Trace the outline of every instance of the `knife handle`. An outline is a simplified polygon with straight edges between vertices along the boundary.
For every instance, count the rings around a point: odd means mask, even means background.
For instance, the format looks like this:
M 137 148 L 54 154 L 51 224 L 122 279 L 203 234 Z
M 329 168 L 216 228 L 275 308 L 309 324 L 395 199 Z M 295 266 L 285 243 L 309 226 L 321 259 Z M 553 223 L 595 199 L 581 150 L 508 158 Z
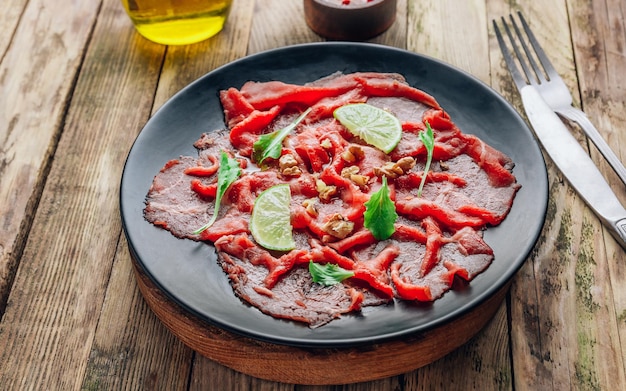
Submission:
M 545 102 L 534 86 L 524 86 L 520 91 L 525 110 L 537 138 L 547 153 L 571 185 L 600 219 L 624 250 L 626 250 L 626 211 L 592 160 L 556 114 Z

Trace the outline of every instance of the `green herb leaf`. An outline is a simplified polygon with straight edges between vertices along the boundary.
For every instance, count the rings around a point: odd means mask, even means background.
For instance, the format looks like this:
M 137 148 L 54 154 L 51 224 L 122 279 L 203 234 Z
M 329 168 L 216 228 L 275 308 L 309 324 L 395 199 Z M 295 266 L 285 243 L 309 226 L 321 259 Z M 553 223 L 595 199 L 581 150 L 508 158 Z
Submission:
M 276 159 L 280 157 L 282 150 L 282 144 L 287 135 L 296 128 L 299 123 L 305 118 L 312 109 L 313 108 L 309 108 L 301 114 L 298 118 L 286 127 L 267 134 L 261 135 L 257 141 L 253 145 L 253 150 L 252 157 L 256 164 L 260 166 L 263 162 L 263 161 L 269 157 Z
M 387 177 L 383 175 L 382 182 L 382 186 L 377 192 L 373 193 L 369 200 L 365 204 L 366 210 L 364 213 L 364 226 L 372 232 L 373 236 L 379 240 L 387 240 L 395 231 L 394 223 L 398 217 L 395 209 L 395 205 L 389 195 L 389 189 L 387 183 Z
M 329 263 L 321 265 L 310 260 L 309 265 L 309 270 L 314 282 L 319 284 L 328 286 L 336 284 L 350 277 L 354 276 L 354 272 L 344 269 L 337 265 Z
M 218 175 L 216 198 L 215 199 L 215 206 L 213 215 L 209 222 L 197 230 L 192 233 L 198 235 L 199 234 L 211 226 L 216 221 L 222 197 L 233 182 L 237 180 L 241 174 L 241 168 L 239 163 L 236 159 L 230 158 L 226 152 L 222 151 L 220 158 L 220 164 L 217 175 Z
M 427 150 L 427 159 L 423 175 L 421 179 L 420 185 L 418 191 L 418 197 L 421 197 L 421 195 L 432 160 L 433 155 L 434 143 L 434 136 L 433 131 L 429 123 L 426 121 L 427 132 L 421 131 L 419 134 L 420 139 L 425 146 Z

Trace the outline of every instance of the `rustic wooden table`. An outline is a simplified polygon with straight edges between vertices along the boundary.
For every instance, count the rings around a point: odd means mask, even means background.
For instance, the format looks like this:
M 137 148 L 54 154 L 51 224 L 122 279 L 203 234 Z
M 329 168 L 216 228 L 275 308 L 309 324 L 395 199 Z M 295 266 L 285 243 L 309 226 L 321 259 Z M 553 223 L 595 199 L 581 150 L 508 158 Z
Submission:
M 547 159 L 550 189 L 547 220 L 539 241 L 494 317 L 472 340 L 443 358 L 413 372 L 369 382 L 339 386 L 302 386 L 273 382 L 243 375 L 193 352 L 170 333 L 148 307 L 137 285 L 119 216 L 119 183 L 126 155 L 145 122 L 173 94 L 208 71 L 245 55 L 290 44 L 323 41 L 304 24 L 302 1 L 266 0 L 236 0 L 224 32 L 204 42 L 184 47 L 165 47 L 150 42 L 137 35 L 118 0 L 84 1 L 0 0 L 0 183 L 0 389 L 66 390 L 87 389 L 351 390 L 584 389 L 626 389 L 626 255 Z M 399 0 L 398 17 L 391 29 L 371 42 L 403 48 L 447 61 L 491 85 L 519 109 L 519 98 L 504 67 L 491 25 L 491 20 L 521 9 L 576 97 L 576 104 L 582 106 L 624 162 L 626 157 L 626 11 L 624 0 L 522 0 L 515 2 L 499 0 Z M 571 128 L 608 179 L 621 201 L 626 204 L 626 189 L 576 127 Z

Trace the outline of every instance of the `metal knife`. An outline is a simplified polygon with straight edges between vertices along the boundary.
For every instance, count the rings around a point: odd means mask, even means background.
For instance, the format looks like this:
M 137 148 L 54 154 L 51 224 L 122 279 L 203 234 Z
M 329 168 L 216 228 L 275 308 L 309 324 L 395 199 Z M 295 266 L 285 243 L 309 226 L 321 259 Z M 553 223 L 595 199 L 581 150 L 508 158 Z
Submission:
M 538 139 L 547 153 L 568 181 L 581 197 L 600 219 L 624 250 L 626 250 L 626 211 L 590 157 L 568 130 L 561 120 L 549 107 L 533 85 L 527 85 L 520 89 L 521 98 L 528 118 Z

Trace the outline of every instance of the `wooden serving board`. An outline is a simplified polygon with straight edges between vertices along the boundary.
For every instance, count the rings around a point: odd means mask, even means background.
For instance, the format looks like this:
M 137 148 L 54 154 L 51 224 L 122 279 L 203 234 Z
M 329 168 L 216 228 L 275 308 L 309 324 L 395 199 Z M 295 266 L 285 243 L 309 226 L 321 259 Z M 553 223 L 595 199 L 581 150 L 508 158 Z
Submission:
M 495 314 L 509 289 L 509 283 L 472 311 L 448 323 L 423 333 L 418 333 L 410 337 L 364 346 L 344 348 L 303 348 L 269 343 L 239 335 L 216 327 L 198 318 L 175 303 L 161 291 L 145 273 L 137 262 L 133 260 L 134 269 L 139 288 L 148 305 L 165 326 L 187 346 L 206 357 L 235 370 L 262 379 L 286 383 L 317 385 L 344 384 L 376 380 L 408 372 L 426 365 L 444 356 L 463 344 L 480 331 Z

